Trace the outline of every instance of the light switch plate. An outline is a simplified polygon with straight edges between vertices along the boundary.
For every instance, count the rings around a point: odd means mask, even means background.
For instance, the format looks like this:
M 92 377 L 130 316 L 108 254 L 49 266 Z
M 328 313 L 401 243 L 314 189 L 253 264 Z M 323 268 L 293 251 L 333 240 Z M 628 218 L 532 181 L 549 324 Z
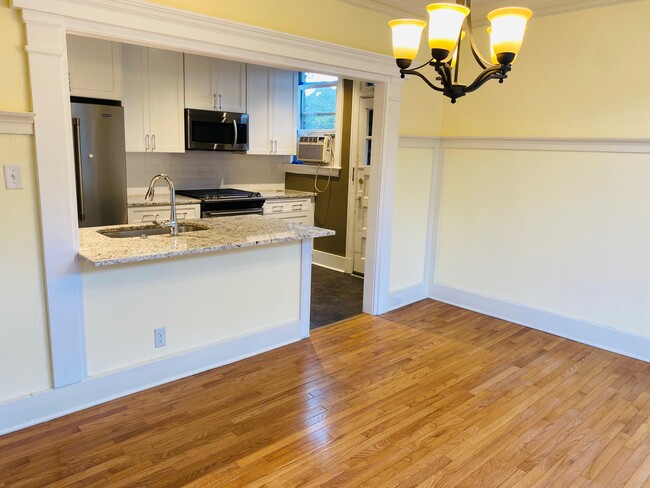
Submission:
M 5 188 L 9 190 L 14 189 L 23 189 L 21 170 L 19 165 L 11 165 L 7 164 L 3 166 L 4 172 Z

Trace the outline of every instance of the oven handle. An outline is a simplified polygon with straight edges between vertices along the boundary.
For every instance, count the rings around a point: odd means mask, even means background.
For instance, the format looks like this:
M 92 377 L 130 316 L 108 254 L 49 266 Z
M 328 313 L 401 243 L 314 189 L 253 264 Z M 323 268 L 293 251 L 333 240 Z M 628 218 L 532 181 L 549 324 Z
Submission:
M 207 211 L 202 213 L 205 218 L 211 218 L 215 217 L 228 216 L 244 215 L 255 214 L 262 214 L 264 210 L 255 208 L 253 209 L 245 209 L 225 211 Z

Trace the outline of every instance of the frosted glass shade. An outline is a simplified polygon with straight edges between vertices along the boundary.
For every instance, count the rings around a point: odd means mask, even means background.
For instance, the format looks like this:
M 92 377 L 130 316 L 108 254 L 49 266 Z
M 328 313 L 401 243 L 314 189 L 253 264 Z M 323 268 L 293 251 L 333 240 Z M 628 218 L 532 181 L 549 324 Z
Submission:
M 523 40 L 527 22 L 532 17 L 532 11 L 528 9 L 519 7 L 508 7 L 494 10 L 488 14 L 488 19 L 491 23 L 491 44 L 493 47 L 493 51 L 497 56 L 502 53 L 510 53 L 516 56 L 520 50 Z
M 427 6 L 427 10 L 429 14 L 429 45 L 431 49 L 442 50 L 453 52 L 457 42 L 461 29 L 463 23 L 470 11 L 467 7 L 455 4 L 447 3 L 435 3 Z
M 389 22 L 392 32 L 393 51 L 395 59 L 403 59 L 414 60 L 417 54 L 420 43 L 422 30 L 426 26 L 426 22 L 420 20 L 410 19 L 397 19 Z
M 450 65 L 453 69 L 455 66 L 458 58 L 458 54 L 459 46 L 457 45 L 450 60 Z M 465 31 L 461 32 L 461 42 L 465 37 Z

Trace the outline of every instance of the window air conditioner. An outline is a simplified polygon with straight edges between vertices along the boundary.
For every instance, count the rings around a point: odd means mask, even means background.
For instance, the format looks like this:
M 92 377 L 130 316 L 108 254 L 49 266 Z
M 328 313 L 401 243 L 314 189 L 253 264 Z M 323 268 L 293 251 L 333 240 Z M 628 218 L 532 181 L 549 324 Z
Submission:
M 307 136 L 303 136 L 299 137 L 297 156 L 297 160 L 307 163 L 329 164 L 332 162 L 333 150 L 333 137 L 328 134 L 327 135 Z

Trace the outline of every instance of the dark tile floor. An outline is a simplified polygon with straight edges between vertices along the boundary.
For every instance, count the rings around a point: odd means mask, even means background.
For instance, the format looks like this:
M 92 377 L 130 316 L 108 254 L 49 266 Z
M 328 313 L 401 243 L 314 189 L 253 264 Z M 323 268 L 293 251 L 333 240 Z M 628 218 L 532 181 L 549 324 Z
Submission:
M 311 316 L 310 327 L 312 329 L 326 325 L 360 314 L 362 310 L 363 290 L 363 278 L 349 274 L 338 272 L 312 264 Z

